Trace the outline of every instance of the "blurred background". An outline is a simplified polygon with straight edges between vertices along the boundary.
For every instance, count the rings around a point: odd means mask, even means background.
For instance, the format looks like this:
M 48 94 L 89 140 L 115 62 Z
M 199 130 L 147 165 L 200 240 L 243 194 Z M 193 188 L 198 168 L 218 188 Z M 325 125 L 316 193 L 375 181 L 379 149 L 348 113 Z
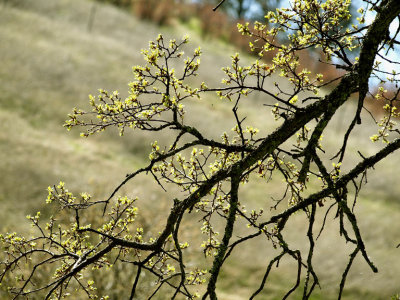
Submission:
M 118 90 L 123 96 L 128 94 L 128 84 L 132 79 L 131 66 L 144 63 L 140 51 L 161 32 L 167 37 L 178 38 L 188 34 L 191 40 L 188 51 L 200 45 L 203 51 L 200 75 L 192 84 L 204 81 L 210 86 L 218 86 L 223 76 L 221 68 L 230 65 L 230 55 L 240 51 L 243 65 L 255 59 L 248 49 L 248 39 L 242 37 L 236 30 L 236 22 L 247 20 L 262 20 L 262 12 L 280 5 L 285 1 L 230 1 L 215 12 L 211 11 L 218 1 L 150 0 L 145 1 L 129 0 L 92 1 L 88 0 L 0 0 L 0 206 L 1 232 L 24 232 L 28 235 L 33 232 L 24 216 L 40 210 L 47 216 L 54 213 L 44 206 L 48 187 L 64 180 L 71 191 L 90 193 L 100 199 L 108 196 L 127 174 L 147 163 L 152 141 L 157 139 L 161 145 L 167 145 L 170 137 L 139 133 L 128 133 L 121 137 L 115 132 L 111 131 L 86 139 L 79 137 L 79 130 L 66 131 L 62 125 L 74 107 L 88 108 L 88 95 L 97 93 L 97 89 Z M 400 265 L 398 245 L 400 241 L 400 206 L 397 164 L 400 160 L 399 154 L 394 154 L 368 174 L 368 185 L 362 192 L 356 210 L 369 254 L 379 269 L 379 274 L 373 274 L 364 261 L 358 258 L 348 277 L 344 299 L 388 299 L 400 291 Z M 254 241 L 233 254 L 218 283 L 221 299 L 246 299 L 258 287 L 269 260 L 275 253 L 269 243 Z M 316 245 L 315 268 L 321 279 L 321 288 L 312 299 L 336 299 L 340 278 L 351 250 L 338 235 L 338 223 L 332 212 L 327 218 L 329 222 Z M 217 137 L 232 128 L 231 104 L 210 95 L 204 99 L 188 104 L 188 120 L 207 134 Z M 163 218 L 169 210 L 171 198 L 148 179 L 143 177 L 125 187 L 123 192 L 140 196 L 141 220 L 144 229 L 163 222 Z M 264 207 L 267 211 L 273 204 L 271 197 L 282 194 L 282 179 L 276 178 L 267 185 L 257 179 L 243 190 L 242 200 L 249 210 Z M 260 299 L 280 299 L 295 282 L 295 263 L 283 261 L 279 268 L 275 270 Z M 276 126 L 262 96 L 251 95 L 241 110 L 247 121 L 266 134 Z M 368 138 L 378 130 L 373 121 L 365 121 L 352 138 L 349 145 L 351 167 L 357 162 L 357 151 L 361 149 L 367 157 L 382 146 L 371 142 Z M 117 269 L 103 276 L 98 276 L 102 292 L 109 294 L 111 299 L 123 299 L 129 292 L 123 282 L 132 278 L 135 270 Z M 350 102 L 341 109 L 341 115 L 334 119 L 328 134 L 324 138 L 325 147 L 333 153 L 337 152 L 342 135 L 351 119 L 354 103 Z M 307 249 L 306 229 L 303 217 L 298 216 L 288 224 L 287 237 L 293 248 Z M 323 73 L 327 81 L 339 74 L 330 65 L 318 63 L 319 52 L 301 53 L 302 64 L 317 73 Z M 370 100 L 368 104 L 370 109 L 379 116 L 381 104 Z M 188 229 L 200 231 L 195 221 L 187 223 Z M 320 228 L 325 214 L 319 213 L 317 220 Z M 0 298 L 7 299 L 6 291 L 0 290 Z M 200 253 L 192 253 L 195 259 L 203 259 Z M 297 293 L 291 299 L 299 299 Z

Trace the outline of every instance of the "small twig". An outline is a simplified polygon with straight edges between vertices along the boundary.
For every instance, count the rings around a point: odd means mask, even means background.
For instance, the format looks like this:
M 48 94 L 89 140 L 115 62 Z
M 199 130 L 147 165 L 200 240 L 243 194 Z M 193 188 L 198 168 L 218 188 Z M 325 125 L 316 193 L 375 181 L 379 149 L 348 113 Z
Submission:
M 221 0 L 216 7 L 213 8 L 213 11 L 216 11 L 225 1 L 226 0 Z
M 357 246 L 350 256 L 350 258 L 345 270 L 342 275 L 342 279 L 340 283 L 340 286 L 338 300 L 341 300 L 342 295 L 345 284 L 347 277 L 347 275 L 355 258 L 359 251 L 360 250 L 358 246 Z

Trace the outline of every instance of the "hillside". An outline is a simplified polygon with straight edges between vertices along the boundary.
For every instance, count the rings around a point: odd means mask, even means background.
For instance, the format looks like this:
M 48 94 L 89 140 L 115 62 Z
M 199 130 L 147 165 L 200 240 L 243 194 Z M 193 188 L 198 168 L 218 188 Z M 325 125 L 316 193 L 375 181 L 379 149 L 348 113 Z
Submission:
M 179 38 L 189 32 L 192 41 L 190 47 L 202 46 L 203 53 L 199 82 L 220 84 L 222 67 L 230 64 L 229 55 L 236 51 L 232 47 L 216 40 L 203 41 L 197 34 L 180 24 L 165 28 L 137 20 L 128 13 L 111 6 L 98 4 L 91 32 L 87 28 L 93 2 L 86 0 L 15 0 L 0 3 L 0 174 L 0 195 L 2 231 L 30 231 L 25 216 L 42 209 L 47 193 L 47 186 L 56 184 L 63 179 L 71 190 L 88 192 L 103 199 L 119 184 L 126 174 L 145 164 L 151 143 L 157 136 L 133 133 L 120 137 L 113 131 L 86 139 L 80 138 L 77 129 L 68 133 L 62 125 L 73 107 L 87 107 L 88 95 L 97 93 L 97 89 L 119 90 L 124 96 L 128 89 L 127 83 L 132 79 L 131 66 L 144 63 L 140 51 L 161 32 L 166 36 Z M 395 248 L 400 241 L 397 224 L 400 219 L 400 187 L 396 181 L 396 170 L 393 166 L 400 161 L 399 154 L 376 168 L 377 175 L 369 175 L 369 188 L 364 190 L 358 209 L 361 217 L 360 222 L 369 252 L 380 271 L 377 275 L 373 274 L 363 261 L 359 260 L 349 276 L 345 299 L 386 299 L 399 291 L 400 250 Z M 252 247 L 234 255 L 219 285 L 224 299 L 247 299 L 250 291 L 258 286 L 266 259 L 273 254 L 255 250 L 263 248 L 262 244 L 253 243 Z M 345 247 L 341 239 L 335 235 L 337 228 L 329 225 L 317 245 L 321 254 L 316 257 L 316 268 L 321 277 L 320 299 L 333 299 L 339 283 L 338 279 L 345 266 L 337 250 L 338 245 Z M 211 97 L 190 104 L 188 116 L 190 122 L 209 134 L 217 134 L 232 127 L 230 105 Z M 169 210 L 168 195 L 160 190 L 148 190 L 149 183 L 145 177 L 124 189 L 127 193 L 144 196 L 143 210 L 148 223 L 161 221 L 163 213 Z M 272 116 L 257 97 L 251 97 L 244 111 L 248 117 L 247 122 L 255 124 L 265 133 L 272 127 Z M 282 287 L 293 284 L 292 264 L 284 263 L 276 274 L 270 287 L 259 299 L 273 299 L 282 293 Z M 258 182 L 246 188 L 243 198 L 248 202 L 249 209 L 260 207 L 267 197 L 262 185 Z M 366 132 L 366 140 L 353 140 L 349 147 L 364 145 L 368 155 L 368 147 L 380 147 L 371 143 Z M 336 120 L 331 136 L 326 137 L 328 144 L 343 127 L 343 120 Z M 297 247 L 304 247 L 297 231 L 292 231 L 290 238 Z M 115 292 L 113 300 L 120 296 L 118 281 L 103 288 Z M 305 230 L 300 218 L 296 224 L 290 224 L 297 230 Z M 160 143 L 168 144 L 168 137 L 157 138 Z M 278 187 L 269 187 L 268 193 L 273 194 Z M 240 262 L 249 261 L 244 270 Z M 245 63 L 252 58 L 244 56 Z M 344 110 L 353 108 L 350 103 Z M 317 221 L 322 223 L 323 214 Z

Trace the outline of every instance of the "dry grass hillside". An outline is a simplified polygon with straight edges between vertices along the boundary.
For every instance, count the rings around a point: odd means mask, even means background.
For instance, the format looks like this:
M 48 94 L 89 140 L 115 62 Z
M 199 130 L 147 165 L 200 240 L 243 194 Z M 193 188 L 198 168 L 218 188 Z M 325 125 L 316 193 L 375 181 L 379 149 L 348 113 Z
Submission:
M 176 24 L 172 27 L 161 27 L 136 19 L 129 14 L 112 6 L 98 4 L 91 32 L 87 28 L 93 2 L 86 0 L 3 0 L 0 4 L 0 203 L 1 232 L 31 231 L 24 217 L 42 209 L 47 193 L 46 188 L 63 180 L 72 191 L 86 191 L 100 198 L 106 196 L 129 172 L 145 164 L 151 141 L 158 139 L 161 144 L 168 144 L 168 136 L 159 137 L 137 133 L 128 133 L 123 137 L 112 131 L 86 139 L 80 138 L 77 130 L 68 132 L 61 126 L 73 107 L 87 107 L 88 94 L 95 94 L 99 88 L 119 91 L 124 95 L 128 89 L 127 84 L 132 79 L 131 66 L 142 63 L 141 49 L 161 31 L 165 36 L 178 38 L 186 34 L 192 35 L 191 47 L 202 46 L 203 54 L 199 81 L 217 85 L 221 82 L 221 67 L 230 64 L 229 55 L 235 52 L 234 48 L 215 40 L 202 41 L 200 36 L 183 25 Z M 380 271 L 376 276 L 363 261 L 359 260 L 349 275 L 345 299 L 386 299 L 400 291 L 400 250 L 395 247 L 400 241 L 399 227 L 400 213 L 400 186 L 397 182 L 396 164 L 400 161 L 400 155 L 396 154 L 380 165 L 368 177 L 369 187 L 363 190 L 357 210 L 367 249 Z M 250 292 L 257 288 L 269 258 L 274 254 L 267 251 L 270 247 L 258 242 L 254 242 L 234 253 L 218 284 L 222 299 L 248 299 Z M 334 299 L 349 251 L 337 235 L 338 222 L 331 222 L 317 242 L 316 271 L 320 274 L 321 288 L 312 299 Z M 232 128 L 231 105 L 211 97 L 188 104 L 188 120 L 210 135 L 217 135 Z M 162 222 L 162 215 L 169 210 L 169 196 L 155 187 L 145 177 L 125 187 L 125 193 L 142 195 L 143 223 Z M 271 206 L 270 196 L 278 194 L 280 178 L 266 186 L 258 179 L 244 189 L 242 198 L 248 209 Z M 242 110 L 249 124 L 255 124 L 265 135 L 274 125 L 269 109 L 262 105 L 262 99 L 252 95 Z M 259 299 L 281 299 L 283 291 L 294 283 L 294 271 L 292 263 L 284 261 Z M 357 132 L 350 144 L 350 150 L 363 149 L 365 155 L 380 145 L 371 144 L 369 137 L 377 128 L 370 127 Z M 292 229 L 287 233 L 295 248 L 306 248 L 304 221 L 300 215 L 287 226 Z M 330 135 L 325 137 L 327 150 L 345 128 L 346 112 L 354 107 L 351 103 L 344 107 L 342 116 L 334 121 Z M 113 299 L 124 299 L 126 293 L 119 281 L 114 279 L 101 287 Z M 8 299 L 3 290 L 0 299 Z M 244 62 L 252 59 L 244 55 Z M 322 224 L 322 213 L 317 220 Z M 327 219 L 334 219 L 332 212 Z

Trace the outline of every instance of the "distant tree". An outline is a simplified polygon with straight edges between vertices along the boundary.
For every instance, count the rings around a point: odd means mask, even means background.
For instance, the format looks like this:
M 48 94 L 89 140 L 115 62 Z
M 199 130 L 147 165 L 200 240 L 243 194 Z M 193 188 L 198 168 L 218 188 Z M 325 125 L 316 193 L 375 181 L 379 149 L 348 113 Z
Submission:
M 400 14 L 400 0 L 363 1 L 359 11 L 359 23 L 347 30 L 339 25 L 349 18 L 349 0 L 292 0 L 289 8 L 267 13 L 265 25 L 257 21 L 252 29 L 246 24 L 238 25 L 240 32 L 264 42 L 262 49 L 253 49 L 262 57 L 264 53 L 278 49 L 270 65 L 258 59 L 248 66 L 242 66 L 238 53 L 232 56 L 232 65 L 224 69 L 225 75 L 221 88 L 214 82 L 193 87 L 189 83 L 199 70 L 201 50 L 197 48 L 187 59 L 181 49 L 189 39 L 167 41 L 160 35 L 143 53 L 147 64 L 134 67 L 135 81 L 130 83 L 130 95 L 124 99 L 116 92 L 101 91 L 98 97 L 90 96 L 91 112 L 75 109 L 66 123 L 67 128 L 84 127 L 83 136 L 89 136 L 111 128 L 118 128 L 121 134 L 128 130 L 174 133 L 174 142 L 168 146 L 153 142 L 148 164 L 126 176 L 106 200 L 99 200 L 85 193 L 74 196 L 63 183 L 49 188 L 48 203 L 56 203 L 71 216 L 66 223 L 54 217 L 42 222 L 39 214 L 28 217 L 38 234 L 28 239 L 15 233 L 0 235 L 5 252 L 2 256 L 0 282 L 9 285 L 9 291 L 14 298 L 60 299 L 69 294 L 78 294 L 81 290 L 89 298 L 99 297 L 91 274 L 124 265 L 132 270 L 133 276 L 126 288 L 130 298 L 175 297 L 217 299 L 217 286 L 219 275 L 234 251 L 241 251 L 250 240 L 265 239 L 271 247 L 280 251 L 266 266 L 258 288 L 248 295 L 253 300 L 266 286 L 272 269 L 285 257 L 295 260 L 297 267 L 294 286 L 288 287 L 284 299 L 301 287 L 303 299 L 309 299 L 319 282 L 313 261 L 316 237 L 315 219 L 317 212 L 327 213 L 335 209 L 339 225 L 338 233 L 353 248 L 343 272 L 337 294 L 340 300 L 347 276 L 356 256 L 360 255 L 373 272 L 379 272 L 365 246 L 354 207 L 368 169 L 400 148 L 399 129 L 394 121 L 399 116 L 395 104 L 399 100 L 400 88 L 389 98 L 382 86 L 374 97 L 386 99 L 385 114 L 377 124 L 377 133 L 371 137 L 372 142 L 383 141 L 382 148 L 368 157 L 360 148 L 358 164 L 346 159 L 350 151 L 347 146 L 355 127 L 366 124 L 361 114 L 369 88 L 369 79 L 373 76 L 399 84 L 398 72 L 388 72 L 388 64 L 398 64 L 394 58 L 388 59 L 381 53 L 392 53 L 399 50 L 398 30 L 388 35 L 388 28 Z M 150 234 L 137 225 L 138 210 L 136 200 L 118 193 L 127 182 L 134 181 L 142 173 L 154 178 L 154 185 L 166 188 L 168 182 L 182 191 L 170 201 L 171 208 L 162 228 L 153 228 Z M 212 92 L 232 105 L 232 120 L 236 123 L 231 136 L 221 131 L 221 139 L 214 139 L 192 125 L 185 117 L 185 102 L 192 98 L 199 99 Z M 241 198 L 240 189 L 247 183 L 258 177 L 265 180 L 267 190 L 270 177 L 284 178 L 282 198 L 258 211 L 245 211 L 246 199 Z M 269 133 L 245 123 L 241 101 L 251 93 L 261 93 L 277 122 L 275 130 Z M 315 47 L 322 49 L 330 63 L 344 70 L 345 74 L 336 80 L 325 83 L 323 74 L 314 74 L 300 67 L 298 52 Z M 359 102 L 351 119 L 342 121 L 348 125 L 345 135 L 336 137 L 337 148 L 324 149 L 322 137 L 334 116 L 343 112 L 338 109 L 357 93 Z M 210 265 L 198 266 L 191 256 L 191 247 L 184 237 L 185 227 L 182 222 L 197 224 L 198 219 L 205 238 L 202 247 Z M 308 228 L 305 239 L 309 242 L 307 251 L 299 250 L 285 238 L 288 223 L 295 216 L 303 216 Z M 291 88 L 267 82 L 274 73 L 291 83 Z M 146 296 L 139 293 L 149 279 L 154 279 L 153 290 Z M 280 32 L 288 32 L 287 44 L 275 44 L 275 36 Z M 375 12 L 375 19 L 369 24 L 364 24 L 365 14 L 370 8 Z M 87 216 L 89 210 L 99 215 L 90 223 Z M 347 49 L 359 54 L 353 59 L 346 55 Z M 173 65 L 182 60 L 182 68 L 172 69 Z M 331 88 L 325 96 L 319 93 L 322 88 Z M 381 70 L 378 61 L 386 61 L 386 67 Z M 271 206 L 273 215 L 264 214 Z M 238 237 L 237 230 L 248 233 Z M 326 160 L 333 155 L 333 163 Z
M 216 5 L 217 5 L 223 9 L 228 12 L 234 17 L 238 19 L 250 18 L 251 19 L 263 18 L 265 14 L 269 11 L 279 7 L 281 0 L 232 0 L 228 1 L 214 0 L 204 0 L 204 2 L 211 2 Z M 222 3 L 224 5 L 218 5 Z
M 132 0 L 98 0 L 96 1 L 103 2 L 104 2 L 119 6 L 126 7 L 130 5 L 131 5 L 131 3 L 135 1 Z M 140 1 L 142 0 L 138 0 Z
M 245 15 L 245 13 L 249 10 L 252 3 L 251 2 L 253 1 L 240 0 L 237 0 L 233 1 L 227 1 L 226 5 L 223 6 L 226 7 L 233 13 L 234 17 L 238 18 L 239 19 L 243 19 Z
M 254 0 L 255 4 L 255 5 L 259 5 L 261 9 L 261 12 L 259 13 L 254 15 L 254 18 L 257 18 L 262 19 L 267 12 L 270 11 L 274 10 L 280 6 L 281 2 L 281 0 Z

